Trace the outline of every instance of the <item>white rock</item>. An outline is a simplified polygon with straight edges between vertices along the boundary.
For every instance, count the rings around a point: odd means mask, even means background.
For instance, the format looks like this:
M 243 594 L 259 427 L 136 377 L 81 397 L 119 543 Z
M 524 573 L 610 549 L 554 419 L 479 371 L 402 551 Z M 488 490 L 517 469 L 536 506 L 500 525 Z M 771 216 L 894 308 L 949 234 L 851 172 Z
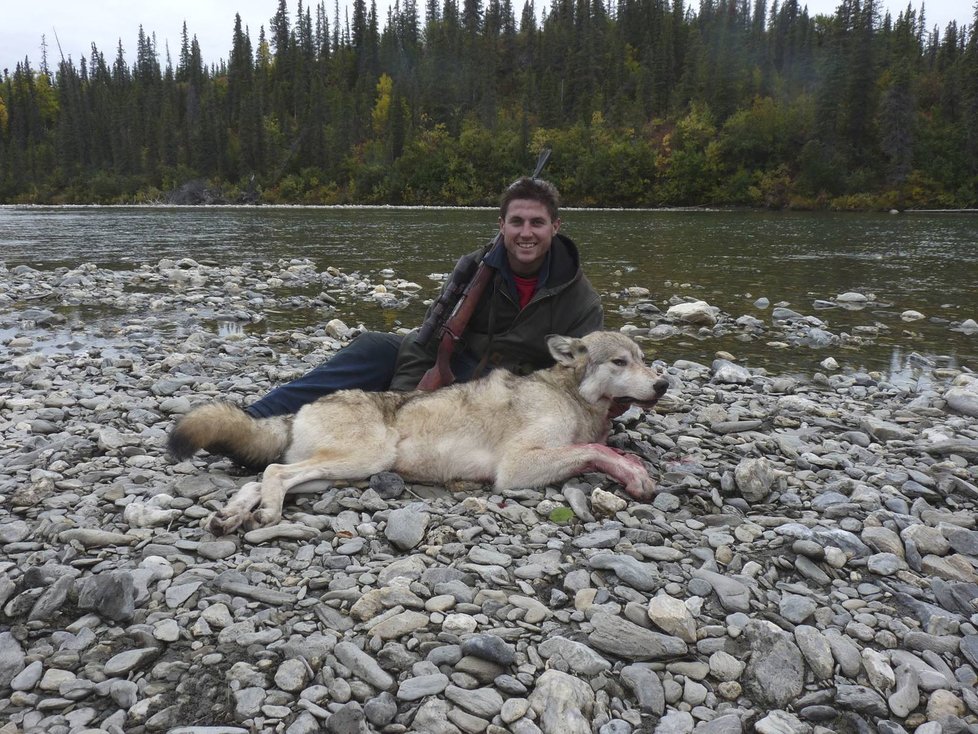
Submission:
M 324 327 L 325 333 L 332 338 L 344 340 L 349 337 L 351 330 L 341 319 L 331 319 Z
M 167 525 L 178 518 L 181 514 L 181 510 L 171 509 L 164 509 L 152 506 L 148 503 L 132 502 L 124 510 L 124 518 L 130 526 L 144 528 L 159 527 Z
M 888 691 L 894 687 L 896 680 L 894 671 L 886 657 L 872 648 L 867 647 L 862 650 L 862 663 L 871 684 L 877 691 L 886 695 Z
M 596 514 L 609 516 L 613 516 L 627 507 L 627 501 L 616 495 L 598 487 L 593 490 L 591 496 L 592 509 Z
M 695 621 L 690 611 L 683 601 L 665 594 L 660 594 L 650 600 L 648 610 L 648 616 L 653 623 L 668 634 L 673 635 L 689 643 L 696 643 L 696 626 Z
M 667 316 L 692 324 L 712 327 L 717 323 L 717 319 L 719 312 L 718 308 L 710 305 L 704 301 L 693 301 L 695 302 L 677 304 L 669 308 L 667 312 Z
M 973 417 L 978 417 L 978 379 L 970 375 L 964 374 L 956 377 L 951 386 L 944 394 L 944 399 L 951 410 Z
M 784 472 L 776 469 L 770 460 L 763 458 L 748 458 L 741 461 L 734 470 L 734 477 L 737 485 L 743 497 L 750 502 L 762 501 L 771 491 L 775 484 L 784 476 Z

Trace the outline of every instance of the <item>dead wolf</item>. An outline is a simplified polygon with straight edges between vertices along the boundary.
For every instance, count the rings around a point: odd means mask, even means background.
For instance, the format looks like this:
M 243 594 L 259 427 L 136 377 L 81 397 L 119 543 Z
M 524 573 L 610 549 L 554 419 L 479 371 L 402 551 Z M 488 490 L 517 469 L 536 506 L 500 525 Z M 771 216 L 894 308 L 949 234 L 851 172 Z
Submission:
M 491 484 L 500 490 L 548 485 L 591 470 L 604 472 L 622 484 L 629 495 L 642 500 L 652 497 L 656 487 L 640 458 L 604 446 L 610 430 L 609 411 L 628 403 L 651 408 L 667 390 L 668 380 L 644 364 L 642 352 L 636 343 L 621 333 L 604 331 L 577 338 L 550 336 L 547 343 L 556 365 L 522 377 L 498 369 L 481 379 L 428 392 L 388 392 L 340 391 L 303 406 L 295 415 L 256 419 L 231 404 L 216 402 L 197 407 L 180 420 L 169 436 L 168 450 L 175 459 L 186 459 L 200 449 L 226 456 L 245 466 L 265 469 L 262 481 L 245 484 L 224 508 L 209 518 L 208 528 L 217 535 L 231 532 L 242 524 L 248 527 L 268 526 L 281 521 L 284 496 L 294 487 L 313 480 L 359 480 L 384 471 L 393 471 L 412 481 L 442 483 L 463 481 Z

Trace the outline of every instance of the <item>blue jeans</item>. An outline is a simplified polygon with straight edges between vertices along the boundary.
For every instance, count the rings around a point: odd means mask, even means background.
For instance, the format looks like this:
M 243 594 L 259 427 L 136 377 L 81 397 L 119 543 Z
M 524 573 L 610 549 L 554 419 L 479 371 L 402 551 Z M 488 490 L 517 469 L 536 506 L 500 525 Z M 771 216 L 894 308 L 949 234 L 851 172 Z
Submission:
M 304 405 L 326 395 L 345 389 L 358 389 L 374 392 L 388 390 L 395 373 L 398 353 L 403 337 L 395 334 L 365 331 L 327 361 L 298 378 L 274 389 L 244 410 L 254 417 L 269 417 L 295 413 Z M 458 382 L 463 382 L 472 378 L 478 362 L 473 356 L 463 351 L 455 351 L 450 364 Z
M 254 417 L 269 417 L 297 412 L 300 407 L 323 396 L 343 389 L 360 389 L 370 391 L 383 391 L 388 389 L 395 372 L 398 350 L 403 337 L 393 334 L 374 332 L 364 332 L 330 359 L 299 378 L 274 389 L 265 396 L 244 410 Z

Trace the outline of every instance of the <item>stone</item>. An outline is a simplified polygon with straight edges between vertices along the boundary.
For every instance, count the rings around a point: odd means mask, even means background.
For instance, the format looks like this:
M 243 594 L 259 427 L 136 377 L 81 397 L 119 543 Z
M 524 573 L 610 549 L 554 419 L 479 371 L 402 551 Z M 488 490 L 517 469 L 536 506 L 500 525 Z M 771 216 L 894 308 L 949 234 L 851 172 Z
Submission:
M 537 680 L 534 689 L 528 698 L 530 707 L 534 711 L 538 725 L 543 734 L 591 734 L 591 716 L 595 701 L 595 693 L 587 683 L 581 679 L 556 670 L 550 669 L 543 672 Z
M 78 582 L 78 605 L 80 609 L 93 611 L 106 619 L 113 621 L 125 621 L 131 619 L 135 612 L 135 586 L 132 574 L 125 571 L 112 571 L 85 578 Z
M 586 677 L 592 677 L 610 669 L 612 664 L 589 646 L 579 642 L 557 635 L 543 641 L 537 648 L 541 657 L 548 660 L 552 660 L 552 664 L 558 661 L 562 662 L 572 673 Z
M 745 690 L 751 695 L 775 708 L 783 708 L 798 698 L 804 687 L 805 664 L 801 652 L 790 637 L 769 623 L 751 622 L 744 629 L 750 646 L 751 656 L 744 671 L 743 680 Z
M 765 458 L 747 458 L 741 460 L 734 470 L 734 477 L 738 488 L 742 496 L 749 502 L 761 502 L 767 497 L 783 475 L 781 471 L 776 469 L 773 463 Z
M 696 623 L 688 608 L 681 600 L 665 595 L 657 595 L 650 600 L 648 610 L 648 617 L 657 627 L 667 634 L 674 636 L 688 643 L 696 643 Z
M 588 638 L 591 645 L 600 650 L 611 653 L 628 660 L 639 661 L 660 659 L 685 654 L 688 646 L 681 639 L 642 628 L 627 620 L 601 611 L 592 617 L 591 622 L 594 627 Z
M 394 546 L 401 550 L 410 550 L 419 544 L 423 537 L 430 520 L 430 515 L 422 510 L 423 505 L 416 503 L 406 507 L 392 511 L 385 530 L 385 536 Z

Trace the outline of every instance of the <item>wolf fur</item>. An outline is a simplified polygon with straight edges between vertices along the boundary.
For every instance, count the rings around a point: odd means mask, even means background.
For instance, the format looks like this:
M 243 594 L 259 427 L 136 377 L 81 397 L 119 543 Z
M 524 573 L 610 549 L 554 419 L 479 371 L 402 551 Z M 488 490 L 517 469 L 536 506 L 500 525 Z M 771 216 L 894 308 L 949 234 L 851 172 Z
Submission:
M 556 366 L 522 377 L 497 369 L 482 379 L 429 392 L 388 392 L 340 391 L 303 406 L 295 415 L 257 419 L 227 403 L 210 403 L 194 409 L 179 421 L 169 438 L 169 452 L 177 459 L 186 459 L 200 449 L 222 454 L 246 466 L 265 469 L 262 481 L 245 484 L 222 510 L 210 517 L 209 528 L 216 534 L 228 533 L 240 526 L 267 526 L 281 521 L 284 496 L 295 486 L 314 480 L 359 480 L 389 469 L 412 481 L 446 483 L 462 481 L 492 484 L 499 490 L 548 485 L 591 470 L 602 471 L 621 483 L 633 498 L 648 499 L 656 488 L 639 457 L 618 452 L 604 444 L 610 429 L 609 412 L 616 404 L 633 403 L 650 407 L 665 393 L 669 382 L 644 364 L 641 350 L 631 339 L 617 332 L 596 332 L 579 339 L 553 335 L 547 342 Z

